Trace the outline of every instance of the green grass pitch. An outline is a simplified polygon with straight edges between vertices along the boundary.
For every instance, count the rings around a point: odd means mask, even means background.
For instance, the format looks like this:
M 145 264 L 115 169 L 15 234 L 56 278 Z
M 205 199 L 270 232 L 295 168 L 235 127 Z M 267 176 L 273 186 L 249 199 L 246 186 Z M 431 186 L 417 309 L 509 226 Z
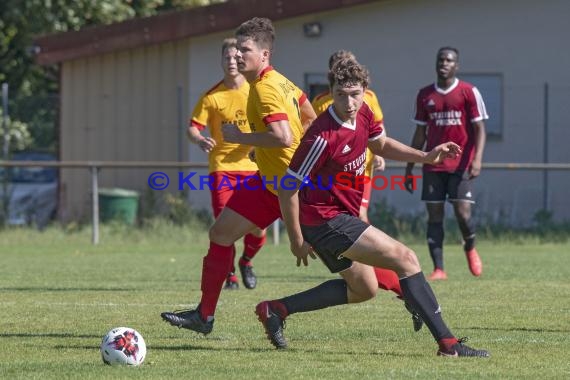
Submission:
M 5 379 L 229 379 L 277 379 L 490 378 L 505 379 L 570 378 L 570 244 L 540 244 L 534 241 L 512 243 L 480 242 L 478 247 L 484 263 L 484 275 L 477 279 L 470 275 L 459 245 L 446 245 L 445 254 L 449 280 L 432 284 L 443 310 L 443 316 L 456 336 L 470 336 L 469 346 L 491 350 L 491 359 L 446 359 L 435 356 L 437 348 L 426 328 L 414 334 L 409 315 L 392 293 L 382 292 L 372 301 L 290 316 L 285 332 L 290 348 L 279 352 L 269 344 L 252 310 L 259 301 L 300 291 L 334 277 L 317 261 L 311 261 L 309 267 L 298 268 L 286 242 L 279 246 L 267 245 L 254 261 L 260 284 L 255 290 L 223 291 L 213 332 L 206 337 L 167 325 L 159 317 L 161 311 L 195 306 L 200 296 L 200 270 L 207 246 L 206 233 L 173 226 L 145 231 L 106 227 L 102 231 L 102 244 L 90 246 L 88 230 L 67 234 L 61 229 L 51 229 L 42 233 L 20 229 L 0 231 L 0 378 Z M 138 368 L 105 366 L 101 360 L 98 348 L 102 337 L 111 327 L 128 326 L 140 331 L 147 343 L 148 353 L 144 364 Z M 426 247 L 422 244 L 413 245 L 427 273 L 432 269 Z

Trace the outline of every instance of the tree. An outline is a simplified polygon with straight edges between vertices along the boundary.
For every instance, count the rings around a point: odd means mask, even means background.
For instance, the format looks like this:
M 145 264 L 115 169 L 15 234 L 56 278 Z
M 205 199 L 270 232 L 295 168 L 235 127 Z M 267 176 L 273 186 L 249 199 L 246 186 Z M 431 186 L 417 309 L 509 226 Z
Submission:
M 46 148 L 54 152 L 57 150 L 56 132 L 58 81 L 58 66 L 40 67 L 33 62 L 32 45 L 34 36 L 60 32 L 78 30 L 85 26 L 115 23 L 131 18 L 151 16 L 163 11 L 220 3 L 226 0 L 102 0 L 98 1 L 88 0 L 1 0 L 0 5 L 0 83 L 8 82 L 10 90 L 10 115 L 12 120 L 27 123 L 34 138 L 34 148 Z

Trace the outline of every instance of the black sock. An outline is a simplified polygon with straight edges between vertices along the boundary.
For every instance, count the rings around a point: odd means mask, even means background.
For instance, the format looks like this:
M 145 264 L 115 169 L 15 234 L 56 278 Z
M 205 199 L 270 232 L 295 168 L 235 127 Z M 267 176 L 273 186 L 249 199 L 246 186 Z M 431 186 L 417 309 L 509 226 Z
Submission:
M 442 338 L 453 338 L 453 335 L 444 322 L 441 315 L 441 309 L 430 286 L 426 281 L 422 271 L 409 277 L 401 279 L 400 283 L 404 298 L 404 300 L 410 304 L 415 311 L 419 313 L 423 320 L 426 324 L 435 340 L 439 342 Z
M 473 222 L 471 218 L 467 219 L 469 220 L 464 220 L 458 219 L 458 223 L 464 242 L 464 251 L 467 252 L 474 248 L 475 244 L 475 227 Z
M 427 229 L 427 238 L 429 250 L 433 263 L 435 268 L 443 269 L 443 252 L 444 228 L 442 222 L 436 223 L 429 222 Z
M 469 252 L 471 250 L 475 247 L 475 235 L 470 236 L 472 237 L 464 238 L 464 250 L 465 252 Z
M 336 279 L 324 282 L 316 287 L 303 292 L 292 295 L 279 300 L 281 302 L 285 305 L 289 314 L 312 311 L 349 303 L 348 302 L 347 285 L 344 279 Z

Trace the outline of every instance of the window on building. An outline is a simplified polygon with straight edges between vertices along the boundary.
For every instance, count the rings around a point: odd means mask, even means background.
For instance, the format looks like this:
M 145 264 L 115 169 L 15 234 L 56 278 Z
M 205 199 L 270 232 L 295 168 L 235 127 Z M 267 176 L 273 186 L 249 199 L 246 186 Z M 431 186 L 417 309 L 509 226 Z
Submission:
M 305 75 L 305 91 L 310 101 L 314 99 L 316 95 L 329 90 L 329 86 L 327 76 L 326 74 L 310 73 Z
M 478 74 L 462 73 L 458 76 L 463 80 L 469 82 L 476 86 L 483 98 L 489 118 L 485 123 L 487 134 L 488 137 L 501 138 L 503 133 L 503 76 L 500 74 Z

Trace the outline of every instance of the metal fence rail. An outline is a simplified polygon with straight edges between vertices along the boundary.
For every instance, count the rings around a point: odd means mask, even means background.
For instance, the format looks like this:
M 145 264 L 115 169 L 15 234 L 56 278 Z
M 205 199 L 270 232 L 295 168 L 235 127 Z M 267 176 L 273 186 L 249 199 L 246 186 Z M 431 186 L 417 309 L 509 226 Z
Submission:
M 188 168 L 193 169 L 208 168 L 208 162 L 189 162 L 167 161 L 4 161 L 0 160 L 0 167 L 44 167 L 67 168 L 82 168 L 89 169 L 91 173 L 92 195 L 92 244 L 99 244 L 99 229 L 98 174 L 101 169 L 108 168 L 148 168 L 177 169 Z M 537 170 L 544 171 L 547 187 L 547 177 L 548 171 L 566 170 L 570 170 L 570 163 L 483 163 L 482 167 L 486 170 Z M 275 245 L 279 244 L 279 221 L 277 220 L 273 225 L 273 239 Z M 397 162 L 390 162 L 389 168 L 404 168 L 407 163 Z

